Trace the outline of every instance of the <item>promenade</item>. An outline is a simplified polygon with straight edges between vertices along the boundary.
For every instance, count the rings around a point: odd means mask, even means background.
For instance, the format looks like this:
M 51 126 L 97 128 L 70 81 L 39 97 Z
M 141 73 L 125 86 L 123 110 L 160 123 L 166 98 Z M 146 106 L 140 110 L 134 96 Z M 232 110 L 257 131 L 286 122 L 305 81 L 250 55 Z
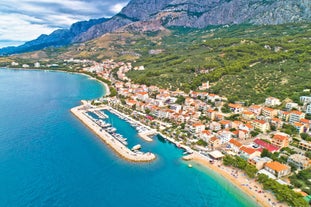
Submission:
M 71 111 L 77 118 L 89 128 L 103 141 L 120 156 L 125 159 L 129 161 L 136 162 L 149 162 L 155 159 L 156 159 L 156 157 L 153 153 L 147 152 L 148 153 L 138 152 L 134 152 L 129 149 L 124 145 L 104 130 L 97 124 L 86 115 L 87 109 L 86 111 L 85 106 L 83 103 L 83 105 L 72 108 Z

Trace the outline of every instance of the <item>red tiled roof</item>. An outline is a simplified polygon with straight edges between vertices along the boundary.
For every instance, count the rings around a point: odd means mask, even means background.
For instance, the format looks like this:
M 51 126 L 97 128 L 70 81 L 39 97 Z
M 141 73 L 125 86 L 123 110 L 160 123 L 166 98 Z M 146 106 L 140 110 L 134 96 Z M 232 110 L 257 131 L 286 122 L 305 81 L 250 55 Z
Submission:
M 239 104 L 231 104 L 231 103 L 227 105 L 231 108 L 241 108 L 243 106 Z
M 276 161 L 272 161 L 274 162 L 270 162 L 266 164 L 266 168 L 267 167 L 275 171 L 280 172 L 288 169 L 290 168 L 286 165 L 280 163 Z
M 243 146 L 239 149 L 242 151 L 250 155 L 257 151 L 256 149 L 250 148 Z
M 234 139 L 230 139 L 229 143 L 230 143 L 238 147 L 241 147 L 242 145 L 240 142 Z
M 255 138 L 254 143 L 258 145 L 262 148 L 266 149 L 270 152 L 274 152 L 279 150 L 279 148 L 262 140 L 260 139 L 256 139 Z
M 287 137 L 279 134 L 275 134 L 273 137 L 273 139 L 276 139 L 281 141 L 286 140 L 289 138 Z
M 300 111 L 295 110 L 293 111 L 289 112 L 295 114 L 298 115 L 304 114 Z
M 261 124 L 265 124 L 266 122 L 263 120 L 255 120 L 253 121 Z

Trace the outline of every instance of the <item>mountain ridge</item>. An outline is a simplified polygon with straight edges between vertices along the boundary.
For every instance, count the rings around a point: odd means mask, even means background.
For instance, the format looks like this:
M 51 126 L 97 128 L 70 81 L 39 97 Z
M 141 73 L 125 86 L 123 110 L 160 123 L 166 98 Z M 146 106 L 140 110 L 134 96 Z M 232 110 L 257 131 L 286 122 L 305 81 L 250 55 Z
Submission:
M 270 0 L 146 0 L 132 0 L 117 14 L 109 19 L 99 19 L 99 21 L 93 21 L 92 23 L 75 33 L 70 30 L 68 31 L 64 30 L 53 32 L 50 36 L 42 35 L 35 40 L 30 41 L 19 47 L 12 47 L 0 49 L 0 55 L 7 55 L 16 53 L 27 52 L 45 48 L 51 46 L 64 46 L 69 44 L 85 42 L 99 37 L 107 33 L 112 32 L 136 22 L 160 22 L 159 30 L 163 27 L 180 26 L 194 28 L 204 28 L 211 25 L 216 25 L 239 24 L 246 23 L 262 25 L 268 25 L 289 23 L 296 22 L 307 22 L 311 21 L 311 2 L 304 0 L 286 0 L 282 1 Z M 140 27 L 133 27 L 138 31 Z

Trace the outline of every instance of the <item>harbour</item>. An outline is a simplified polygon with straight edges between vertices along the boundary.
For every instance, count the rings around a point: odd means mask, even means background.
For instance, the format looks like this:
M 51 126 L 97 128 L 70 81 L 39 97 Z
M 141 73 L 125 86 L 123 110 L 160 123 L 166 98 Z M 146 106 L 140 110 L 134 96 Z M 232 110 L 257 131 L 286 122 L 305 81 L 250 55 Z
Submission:
M 95 113 L 98 117 L 103 118 L 107 118 L 109 117 L 99 110 L 93 110 L 88 108 L 88 104 L 83 101 L 81 106 L 75 107 L 71 109 L 71 112 L 84 124 L 93 131 L 93 132 L 119 155 L 123 158 L 130 161 L 137 162 L 149 162 L 157 158 L 153 153 L 149 152 L 144 153 L 137 150 L 131 151 L 127 146 L 127 139 L 120 134 L 116 133 L 116 128 L 112 127 L 105 122 L 101 120 L 97 120 L 86 113 L 89 111 Z M 101 109 L 110 109 L 105 107 Z
M 254 203 L 225 180 L 219 181 L 208 173 L 199 169 L 194 165 L 190 169 L 181 159 L 185 150 L 159 136 L 151 137 L 153 141 L 148 142 L 138 136 L 137 129 L 128 122 L 109 111 L 103 110 L 110 118 L 103 121 L 117 129 L 116 133 L 120 134 L 127 139 L 129 151 L 138 143 L 142 147 L 140 151 L 152 152 L 156 155 L 156 159 L 150 162 L 129 162 L 116 153 L 87 127 L 80 122 L 69 110 L 79 104 L 81 99 L 91 100 L 104 95 L 103 87 L 96 81 L 89 80 L 87 76 L 53 72 L 13 70 L 1 69 L 0 74 L 1 78 L 0 89 L 2 95 L 0 119 L 4 120 L 0 126 L 0 172 L 0 206 L 48 206 L 52 204 L 56 206 L 110 206 L 121 207 L 125 206 L 156 207 L 190 206 L 239 207 L 254 206 Z

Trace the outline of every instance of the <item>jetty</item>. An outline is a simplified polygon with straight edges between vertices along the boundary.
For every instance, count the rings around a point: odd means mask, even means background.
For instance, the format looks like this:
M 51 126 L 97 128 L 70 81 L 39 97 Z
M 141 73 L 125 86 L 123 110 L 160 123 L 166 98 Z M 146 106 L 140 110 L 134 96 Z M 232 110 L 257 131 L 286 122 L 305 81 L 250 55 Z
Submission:
M 155 159 L 156 159 L 156 157 L 153 153 L 149 152 L 144 153 L 139 151 L 133 151 L 128 148 L 120 138 L 121 137 L 114 136 L 103 128 L 101 122 L 97 123 L 96 120 L 87 114 L 88 110 L 84 103 L 83 105 L 72 108 L 71 111 L 79 120 L 89 128 L 103 141 L 112 149 L 119 155 L 123 158 L 129 161 L 136 162 L 149 162 Z

